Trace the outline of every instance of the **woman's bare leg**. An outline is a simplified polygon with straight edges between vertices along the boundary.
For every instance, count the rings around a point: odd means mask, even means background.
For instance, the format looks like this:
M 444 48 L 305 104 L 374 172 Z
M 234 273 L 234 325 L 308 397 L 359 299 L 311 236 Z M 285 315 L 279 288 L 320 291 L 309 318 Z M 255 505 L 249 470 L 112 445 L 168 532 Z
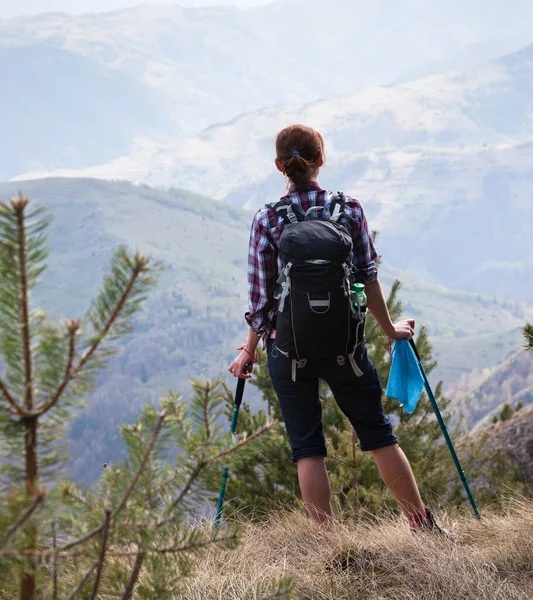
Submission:
M 372 451 L 375 460 L 382 479 L 395 496 L 408 518 L 425 514 L 425 507 L 423 502 L 413 473 L 409 462 L 402 450 L 397 444 L 388 446 Z
M 331 519 L 332 515 L 331 500 L 331 488 L 323 456 L 314 456 L 299 459 L 297 463 L 299 482 L 304 504 L 310 516 L 314 521 L 321 522 L 326 522 Z

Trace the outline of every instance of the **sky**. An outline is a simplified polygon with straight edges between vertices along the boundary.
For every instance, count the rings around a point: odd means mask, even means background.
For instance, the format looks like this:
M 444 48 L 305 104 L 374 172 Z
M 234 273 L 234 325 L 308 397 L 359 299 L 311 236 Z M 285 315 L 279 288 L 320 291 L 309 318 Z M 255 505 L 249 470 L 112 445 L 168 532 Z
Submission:
M 113 10 L 135 6 L 141 4 L 164 5 L 200 6 L 229 5 L 245 7 L 266 4 L 268 0 L 14 0 L 0 0 L 0 18 L 7 18 L 16 16 L 60 11 L 75 14 Z

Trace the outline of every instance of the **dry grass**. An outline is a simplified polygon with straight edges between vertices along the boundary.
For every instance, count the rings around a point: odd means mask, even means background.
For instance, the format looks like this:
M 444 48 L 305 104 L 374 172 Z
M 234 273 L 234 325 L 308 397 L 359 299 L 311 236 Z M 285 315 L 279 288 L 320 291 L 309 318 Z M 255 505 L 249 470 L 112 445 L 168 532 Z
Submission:
M 472 517 L 462 517 L 455 522 L 449 517 L 439 515 L 441 523 L 453 533 L 452 540 L 431 534 L 412 535 L 404 521 L 390 517 L 379 521 L 335 525 L 329 530 L 315 526 L 299 513 L 279 514 L 263 525 L 244 525 L 241 547 L 232 551 L 211 550 L 200 560 L 194 577 L 188 582 L 186 592 L 180 600 L 240 600 L 257 599 L 272 592 L 278 580 L 289 577 L 293 582 L 293 598 L 304 600 L 480 600 L 525 600 L 533 597 L 533 503 L 515 502 L 503 516 L 487 515 L 480 523 Z

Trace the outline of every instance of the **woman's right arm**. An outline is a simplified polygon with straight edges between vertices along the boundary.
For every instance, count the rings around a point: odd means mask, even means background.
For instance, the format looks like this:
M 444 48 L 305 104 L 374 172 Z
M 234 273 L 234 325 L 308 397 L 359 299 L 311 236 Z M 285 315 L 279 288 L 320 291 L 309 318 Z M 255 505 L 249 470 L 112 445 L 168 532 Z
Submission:
M 365 283 L 365 290 L 367 297 L 367 305 L 369 310 L 386 336 L 392 339 L 410 339 L 414 336 L 415 321 L 411 319 L 401 321 L 395 324 L 392 323 L 385 299 L 378 279 L 373 282 Z
M 359 202 L 356 200 L 355 211 L 356 219 L 352 226 L 352 233 L 355 263 L 358 273 L 358 282 L 364 284 L 368 303 L 368 309 L 386 336 L 392 339 L 411 339 L 414 334 L 415 321 L 411 319 L 401 321 L 394 324 L 391 319 L 378 277 L 378 271 L 377 267 L 378 257 L 372 237 L 369 231 L 364 211 Z

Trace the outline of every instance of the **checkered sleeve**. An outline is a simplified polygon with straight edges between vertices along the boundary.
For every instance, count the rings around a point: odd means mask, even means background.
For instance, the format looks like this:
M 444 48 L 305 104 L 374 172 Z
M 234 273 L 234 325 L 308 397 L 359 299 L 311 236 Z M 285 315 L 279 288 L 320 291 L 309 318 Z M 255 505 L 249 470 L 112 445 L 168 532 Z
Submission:
M 378 256 L 371 236 L 369 232 L 368 225 L 363 208 L 359 202 L 351 198 L 349 204 L 353 211 L 352 236 L 353 241 L 354 263 L 356 267 L 356 281 L 360 283 L 371 283 L 377 280 L 378 276 L 378 270 L 377 266 Z
M 273 328 L 273 321 L 275 314 L 276 301 L 274 298 L 275 282 L 276 248 L 270 233 L 267 213 L 266 209 L 261 209 L 256 214 L 253 220 L 250 235 L 248 262 L 248 290 L 249 310 L 245 315 L 246 320 L 255 333 L 259 336 L 268 336 Z

